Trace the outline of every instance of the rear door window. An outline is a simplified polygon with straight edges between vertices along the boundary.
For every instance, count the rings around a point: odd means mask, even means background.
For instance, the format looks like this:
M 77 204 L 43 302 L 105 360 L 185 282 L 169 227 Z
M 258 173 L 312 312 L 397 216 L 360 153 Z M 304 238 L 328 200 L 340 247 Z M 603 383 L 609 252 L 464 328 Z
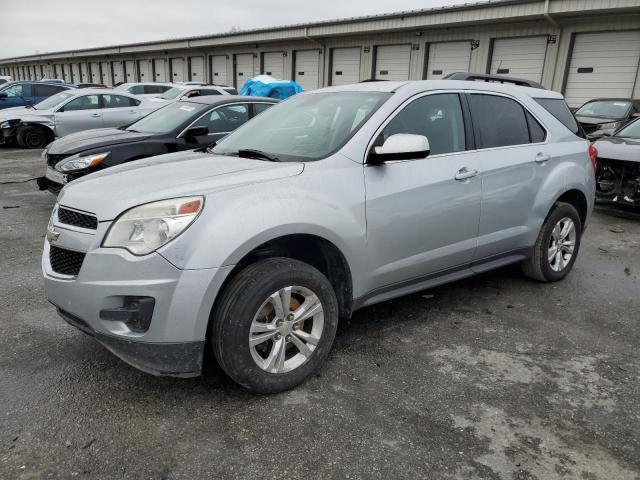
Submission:
M 103 108 L 124 108 L 128 107 L 137 106 L 140 102 L 134 99 L 120 95 L 106 95 L 102 95 L 103 103 Z
M 98 95 L 87 95 L 76 98 L 65 105 L 63 108 L 64 111 L 70 111 L 87 110 L 98 109 L 100 108 Z
M 469 95 L 474 125 L 479 136 L 477 140 L 479 148 L 490 148 L 528 144 L 530 143 L 529 129 L 524 108 L 516 101 L 506 97 L 486 94 L 473 94 Z
M 207 127 L 210 133 L 226 133 L 231 132 L 243 124 L 248 120 L 248 106 L 245 104 L 237 104 L 235 105 L 221 106 L 208 113 L 199 120 L 191 127 Z
M 31 91 L 32 93 L 32 86 L 29 84 L 16 84 L 11 86 L 4 90 L 8 97 L 28 97 L 32 96 Z

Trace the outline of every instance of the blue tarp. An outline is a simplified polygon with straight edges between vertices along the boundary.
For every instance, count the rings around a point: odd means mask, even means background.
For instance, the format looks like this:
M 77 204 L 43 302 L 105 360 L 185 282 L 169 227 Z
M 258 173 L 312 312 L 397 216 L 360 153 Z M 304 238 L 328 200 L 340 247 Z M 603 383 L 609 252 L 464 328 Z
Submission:
M 244 85 L 239 93 L 241 95 L 256 96 L 269 97 L 282 100 L 303 91 L 300 85 L 294 81 L 280 81 L 264 75 L 262 75 L 248 80 Z

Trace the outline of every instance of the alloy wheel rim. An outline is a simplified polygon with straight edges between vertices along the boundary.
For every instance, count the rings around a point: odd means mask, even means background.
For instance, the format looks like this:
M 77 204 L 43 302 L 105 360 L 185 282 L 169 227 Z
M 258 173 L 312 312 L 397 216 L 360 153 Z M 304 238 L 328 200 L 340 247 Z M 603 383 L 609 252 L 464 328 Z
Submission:
M 565 217 L 556 223 L 552 231 L 547 253 L 547 258 L 551 269 L 556 272 L 561 272 L 568 266 L 574 254 L 576 239 L 576 231 L 575 224 L 572 219 Z
M 300 286 L 287 286 L 273 293 L 260 306 L 251 323 L 248 342 L 253 361 L 263 370 L 275 374 L 286 373 L 298 368 L 310 359 L 317 347 L 322 335 L 324 326 L 324 313 L 323 306 L 318 296 L 308 288 Z

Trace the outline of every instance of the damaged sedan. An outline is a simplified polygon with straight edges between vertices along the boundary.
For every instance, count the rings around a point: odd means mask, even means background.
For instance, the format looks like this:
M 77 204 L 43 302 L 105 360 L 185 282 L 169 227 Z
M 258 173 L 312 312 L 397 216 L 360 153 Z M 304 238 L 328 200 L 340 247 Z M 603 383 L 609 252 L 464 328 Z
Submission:
M 603 138 L 594 144 L 598 152 L 598 157 L 596 197 L 599 201 L 632 206 L 640 206 L 640 120 L 637 120 L 618 131 L 613 136 Z

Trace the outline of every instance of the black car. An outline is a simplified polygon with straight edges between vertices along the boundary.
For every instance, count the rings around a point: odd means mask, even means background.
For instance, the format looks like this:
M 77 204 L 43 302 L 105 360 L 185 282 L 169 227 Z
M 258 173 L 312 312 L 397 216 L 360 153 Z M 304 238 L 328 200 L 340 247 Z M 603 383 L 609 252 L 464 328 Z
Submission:
M 640 100 L 634 100 L 618 98 L 604 98 L 591 100 L 580 107 L 575 113 L 577 119 L 590 140 L 596 140 L 604 136 L 610 136 L 617 130 L 640 116 Z
M 88 130 L 65 136 L 51 143 L 43 153 L 47 165 L 45 177 L 37 179 L 39 188 L 57 194 L 64 184 L 90 173 L 127 162 L 153 156 L 210 145 L 274 104 L 279 101 L 270 98 L 230 96 L 203 96 L 177 101 L 155 111 L 126 127 Z
M 612 203 L 636 207 L 640 207 L 640 118 L 619 130 L 612 136 L 603 138 L 593 144 L 597 151 L 596 190 L 596 199 L 602 202 Z

